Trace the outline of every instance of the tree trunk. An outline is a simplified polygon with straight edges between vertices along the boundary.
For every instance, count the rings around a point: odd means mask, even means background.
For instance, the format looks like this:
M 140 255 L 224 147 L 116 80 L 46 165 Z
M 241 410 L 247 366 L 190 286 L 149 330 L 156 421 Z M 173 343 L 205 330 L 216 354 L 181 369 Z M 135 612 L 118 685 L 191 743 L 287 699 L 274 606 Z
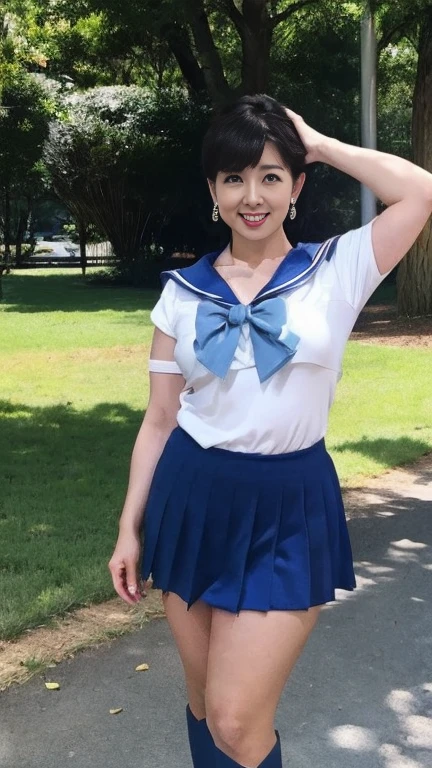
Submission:
M 29 211 L 27 210 L 25 211 L 21 211 L 18 218 L 18 223 L 16 232 L 15 245 L 15 262 L 18 267 L 22 261 L 22 244 L 26 230 L 28 221 Z
M 243 2 L 243 14 L 244 26 L 240 32 L 242 43 L 242 68 L 241 83 L 239 90 L 243 94 L 266 93 L 268 86 L 270 51 L 273 29 L 270 22 L 266 0 Z
M 235 96 L 267 92 L 269 76 L 270 52 L 273 34 L 273 30 L 281 23 L 291 19 L 297 12 L 302 10 L 307 6 L 317 4 L 320 0 L 299 0 L 291 4 L 279 13 L 274 13 L 269 0 L 242 0 L 241 5 L 233 0 L 221 0 L 221 4 L 236 28 L 242 43 L 241 83 L 235 90 Z
M 10 190 L 10 186 L 9 181 L 5 180 L 4 194 L 5 205 L 4 212 L 4 257 L 6 264 L 10 264 L 11 258 L 11 211 Z
M 423 231 L 410 251 L 399 265 L 397 279 L 397 306 L 399 314 L 410 316 L 423 316 L 432 314 L 432 224 L 430 218 Z M 432 173 L 432 8 L 425 10 L 420 34 L 418 68 L 413 100 L 413 120 L 412 129 L 413 161 Z
M 80 253 L 80 263 L 83 276 L 86 274 L 87 260 L 86 248 L 87 242 L 87 230 L 85 224 L 80 219 L 78 222 L 79 239 Z
M 35 235 L 35 221 L 33 213 L 34 201 L 35 200 L 31 199 L 29 201 L 28 231 L 29 229 L 29 242 L 30 246 L 29 255 L 33 255 L 35 251 L 36 245 L 37 243 Z
M 206 92 L 206 83 L 201 69 L 192 51 L 187 33 L 183 27 L 178 24 L 164 24 L 161 29 L 161 37 L 166 40 L 172 53 L 176 59 L 181 72 L 184 78 L 190 94 L 195 95 Z
M 231 90 L 226 79 L 218 50 L 214 42 L 203 0 L 186 0 L 183 5 L 184 12 L 190 26 L 197 52 L 199 61 L 208 92 L 213 104 L 222 103 L 230 96 Z

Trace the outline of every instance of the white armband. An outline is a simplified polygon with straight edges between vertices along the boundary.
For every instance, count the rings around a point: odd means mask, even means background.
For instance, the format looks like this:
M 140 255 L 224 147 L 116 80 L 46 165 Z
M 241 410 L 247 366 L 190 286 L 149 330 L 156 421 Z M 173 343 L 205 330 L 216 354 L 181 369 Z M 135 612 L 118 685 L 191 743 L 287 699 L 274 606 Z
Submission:
M 167 373 L 182 374 L 181 369 L 175 361 L 165 361 L 161 360 L 149 359 L 148 364 L 148 370 L 152 372 L 161 373 Z

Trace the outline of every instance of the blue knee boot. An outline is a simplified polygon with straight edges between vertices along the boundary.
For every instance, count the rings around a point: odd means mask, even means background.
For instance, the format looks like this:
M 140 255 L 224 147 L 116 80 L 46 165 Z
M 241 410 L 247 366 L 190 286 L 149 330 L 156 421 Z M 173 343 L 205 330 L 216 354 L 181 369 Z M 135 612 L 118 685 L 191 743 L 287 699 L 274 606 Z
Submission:
M 277 739 L 276 743 L 270 752 L 257 768 L 282 768 L 282 761 L 280 739 L 279 733 L 276 729 L 275 733 Z M 216 768 L 245 768 L 245 767 L 236 762 L 222 751 L 215 746 L 216 760 L 215 764 Z
M 215 751 L 216 749 L 213 738 L 208 728 L 206 719 L 197 720 L 193 714 L 188 703 L 186 708 L 187 724 L 190 747 L 191 755 L 194 768 L 216 768 L 216 764 Z

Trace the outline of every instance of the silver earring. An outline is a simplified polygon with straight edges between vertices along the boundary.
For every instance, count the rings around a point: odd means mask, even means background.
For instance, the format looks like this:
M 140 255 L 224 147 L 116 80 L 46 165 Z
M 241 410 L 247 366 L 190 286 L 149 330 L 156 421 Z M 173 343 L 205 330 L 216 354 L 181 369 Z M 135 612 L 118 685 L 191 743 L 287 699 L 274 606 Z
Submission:
M 218 221 L 219 216 L 218 211 L 218 204 L 217 201 L 214 205 L 212 215 L 212 219 L 214 222 Z
M 297 210 L 296 212 L 295 203 L 296 201 L 294 197 L 292 198 L 291 199 L 291 205 L 289 215 L 290 219 L 293 220 L 296 218 Z

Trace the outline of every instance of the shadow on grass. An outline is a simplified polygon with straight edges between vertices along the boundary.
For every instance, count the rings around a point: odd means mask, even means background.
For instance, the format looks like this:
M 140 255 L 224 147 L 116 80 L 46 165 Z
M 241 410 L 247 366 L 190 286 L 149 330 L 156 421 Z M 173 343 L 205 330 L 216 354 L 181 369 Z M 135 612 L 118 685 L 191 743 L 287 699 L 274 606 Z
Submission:
M 106 309 L 113 309 L 132 313 L 138 309 L 151 310 L 160 295 L 160 290 L 141 288 L 94 284 L 80 274 L 55 274 L 57 273 L 31 275 L 24 273 L 14 272 L 3 280 L 3 296 L 2 303 L 9 305 L 2 309 L 6 312 L 23 312 L 78 311 L 100 311 Z M 367 304 L 394 303 L 396 299 L 394 284 L 381 284 Z
M 127 312 L 134 312 L 138 310 L 151 310 L 158 298 L 160 291 L 152 289 L 94 285 L 81 276 L 71 274 L 29 275 L 12 273 L 3 283 L 3 295 L 2 304 L 7 306 L 3 307 L 3 312 L 22 312 L 26 313 L 39 312 L 61 311 L 65 312 L 82 311 L 89 312 L 109 309 Z
M 114 594 L 107 566 L 117 535 L 117 526 L 127 487 L 131 453 L 144 414 L 121 403 L 102 403 L 87 411 L 79 412 L 64 404 L 43 408 L 0 401 L 0 425 L 1 435 L 0 460 L 2 483 L 0 506 L 0 636 L 8 638 L 20 633 L 23 629 L 39 624 L 47 618 L 88 602 L 98 602 Z
M 347 450 L 358 453 L 371 459 L 378 461 L 389 468 L 415 460 L 420 456 L 429 453 L 431 449 L 429 442 L 419 439 L 413 439 L 410 437 L 384 438 L 373 439 L 365 438 L 355 441 L 345 441 L 336 445 L 331 448 L 331 453 L 340 454 Z

